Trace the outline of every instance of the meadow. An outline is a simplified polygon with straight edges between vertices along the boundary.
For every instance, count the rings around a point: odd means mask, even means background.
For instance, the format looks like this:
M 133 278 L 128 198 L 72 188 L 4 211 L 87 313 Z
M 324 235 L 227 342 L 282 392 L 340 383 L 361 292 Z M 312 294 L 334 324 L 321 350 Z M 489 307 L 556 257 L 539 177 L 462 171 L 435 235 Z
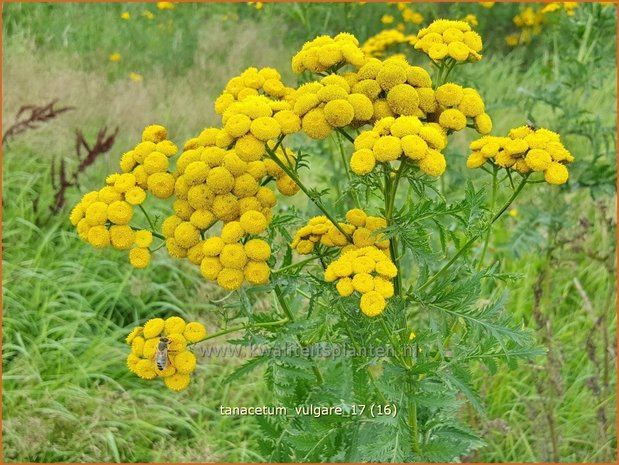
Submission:
M 204 323 L 210 334 L 219 330 L 228 317 L 242 306 L 242 294 L 227 292 L 203 279 L 196 267 L 159 252 L 145 271 L 130 268 L 126 255 L 113 250 L 100 251 L 81 243 L 67 216 L 84 193 L 101 185 L 103 174 L 115 171 L 120 155 L 133 146 L 149 123 L 164 124 L 177 145 L 219 122 L 212 104 L 230 79 L 250 66 L 278 68 L 288 85 L 298 84 L 289 60 L 306 42 L 321 34 L 354 33 L 361 42 L 400 23 L 412 34 L 422 26 L 402 19 L 397 4 L 192 3 L 170 4 L 164 2 L 96 4 L 3 4 L 2 134 L 13 124 L 21 106 L 49 104 L 72 108 L 2 143 L 3 451 L 4 462 L 261 462 L 270 459 L 261 444 L 263 437 L 257 418 L 220 416 L 219 405 L 271 405 L 275 394 L 264 385 L 261 369 L 227 382 L 244 360 L 213 357 L 200 362 L 189 389 L 177 394 L 156 383 L 144 382 L 126 369 L 126 333 L 151 318 L 177 315 Z M 435 18 L 461 19 L 474 14 L 475 28 L 484 38 L 484 59 L 461 70 L 460 82 L 480 89 L 498 135 L 528 122 L 558 131 L 576 160 L 570 167 L 570 181 L 564 186 L 537 184 L 518 199 L 493 230 L 486 257 L 513 281 L 506 306 L 513 319 L 532 331 L 545 353 L 515 366 L 499 365 L 493 374 L 485 365 L 474 366 L 472 376 L 486 410 L 460 408 L 457 416 L 480 432 L 486 445 L 460 459 L 469 462 L 616 462 L 616 132 L 616 6 L 593 3 L 549 13 L 537 27 L 518 28 L 512 19 L 530 6 L 539 10 L 539 4 L 497 3 L 489 8 L 477 3 L 414 3 L 426 26 Z M 76 156 L 76 129 L 91 145 L 100 129 L 118 130 L 111 149 L 81 171 L 77 184 L 66 189 L 66 203 L 53 211 L 58 189 L 51 180 L 62 159 L 70 173 L 81 163 Z M 489 188 L 488 179 L 464 164 L 473 135 L 464 131 L 446 151 L 447 158 L 457 160 L 438 184 L 445 198 L 461 196 L 469 181 L 478 189 Z M 312 187 L 329 188 L 326 198 L 344 212 L 344 206 L 336 202 L 347 183 L 334 154 L 310 158 Z M 319 214 L 309 200 L 280 197 L 275 215 Z M 412 47 L 402 43 L 389 50 L 416 57 Z M 152 210 L 165 218 L 172 206 L 159 202 Z M 509 34 L 519 34 L 519 45 L 509 45 Z M 326 155 L 336 142 L 328 140 L 324 146 Z M 272 303 L 265 299 L 255 305 L 266 308 Z

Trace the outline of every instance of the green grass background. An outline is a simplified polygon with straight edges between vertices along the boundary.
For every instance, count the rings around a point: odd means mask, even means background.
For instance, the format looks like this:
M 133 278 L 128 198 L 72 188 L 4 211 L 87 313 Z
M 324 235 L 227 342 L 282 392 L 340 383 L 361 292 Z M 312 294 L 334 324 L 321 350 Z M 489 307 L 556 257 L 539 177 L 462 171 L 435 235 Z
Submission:
M 182 4 L 171 10 L 160 10 L 153 4 L 15 4 L 3 5 L 3 131 L 13 122 L 13 116 L 20 105 L 48 103 L 53 98 L 76 109 L 16 138 L 3 148 L 3 461 L 262 461 L 255 446 L 260 432 L 253 418 L 220 417 L 219 405 L 261 405 L 271 400 L 257 373 L 227 386 L 222 380 L 241 362 L 213 358 L 200 365 L 189 389 L 179 395 L 168 391 L 161 383 L 140 381 L 125 368 L 126 347 L 123 342 L 127 330 L 151 317 L 176 314 L 205 322 L 210 331 L 216 331 L 226 313 L 220 307 L 236 300 L 203 281 L 194 267 L 159 254 L 148 271 L 131 270 L 124 253 L 93 250 L 79 241 L 64 212 L 53 216 L 48 209 L 54 192 L 49 179 L 52 159 L 74 162 L 74 130 L 79 127 L 91 140 L 101 126 L 121 128 L 113 149 L 85 173 L 78 188 L 68 191 L 69 205 L 102 183 L 102 173 L 115 170 L 119 154 L 136 142 L 144 125 L 161 122 L 178 144 L 217 122 L 211 104 L 229 78 L 250 66 L 276 66 L 291 85 L 290 58 L 304 42 L 319 34 L 352 31 L 362 40 L 383 28 L 379 18 L 385 13 L 398 15 L 394 4 L 306 4 L 265 5 L 261 10 L 246 4 Z M 597 5 L 557 19 L 531 45 L 508 50 L 503 39 L 520 4 L 498 4 L 488 11 L 475 4 L 423 4 L 418 7 L 427 17 L 459 18 L 470 12 L 477 14 L 486 47 L 483 61 L 463 68 L 454 78 L 481 91 L 499 134 L 531 117 L 538 124 L 563 132 L 566 144 L 576 158 L 569 187 L 536 186 L 516 202 L 517 215 L 503 218 L 494 231 L 489 251 L 505 271 L 523 273 L 510 296 L 509 307 L 515 317 L 534 329 L 549 355 L 513 370 L 503 367 L 494 377 L 479 367 L 475 372 L 489 411 L 483 419 L 468 411 L 461 412 L 483 432 L 488 445 L 467 461 L 614 461 L 616 457 L 616 292 L 615 233 L 616 95 L 616 26 L 586 34 L 587 23 L 602 10 Z M 472 132 L 454 136 L 448 149 L 449 169 L 444 179 L 447 194 L 458 199 L 467 178 L 480 188 L 490 181 L 481 171 L 470 172 L 462 167 Z M 315 185 L 334 182 L 329 159 L 312 161 Z M 292 201 L 303 213 L 311 210 L 302 197 Z M 107 58 L 116 51 L 123 56 L 117 64 Z M 131 72 L 143 75 L 142 83 L 129 80 Z M 132 16 L 128 22 L 119 17 L 125 10 Z M 145 9 L 155 14 L 152 20 L 143 15 Z M 281 200 L 280 210 L 292 202 Z

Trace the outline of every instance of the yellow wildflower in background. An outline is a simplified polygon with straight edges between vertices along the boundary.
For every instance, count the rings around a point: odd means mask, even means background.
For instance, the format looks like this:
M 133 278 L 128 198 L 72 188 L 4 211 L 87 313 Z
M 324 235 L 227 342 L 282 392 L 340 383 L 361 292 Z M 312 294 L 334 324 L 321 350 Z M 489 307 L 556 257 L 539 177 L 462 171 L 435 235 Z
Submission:
M 492 8 L 495 4 L 497 2 L 479 2 L 480 5 L 485 8 Z
M 478 20 L 475 14 L 467 14 L 463 19 L 463 20 L 472 26 L 477 26 L 478 24 Z
M 124 20 L 130 20 L 130 16 L 131 17 L 129 12 L 125 11 L 126 12 L 121 13 L 120 17 Z
M 386 14 L 382 16 L 381 21 L 384 24 L 390 24 L 394 22 L 394 18 L 392 15 Z
M 143 77 L 141 74 L 133 72 L 132 71 L 129 75 L 130 80 L 134 82 L 141 82 L 143 81 Z
M 157 2 L 157 4 L 156 5 L 158 9 L 163 10 L 174 9 L 175 7 L 175 6 L 173 2 Z
M 152 12 L 148 10 L 144 10 L 142 14 L 145 17 L 149 20 L 153 20 L 155 16 Z
M 116 52 L 113 53 L 109 55 L 109 60 L 112 62 L 117 62 L 121 61 L 122 57 L 120 53 Z

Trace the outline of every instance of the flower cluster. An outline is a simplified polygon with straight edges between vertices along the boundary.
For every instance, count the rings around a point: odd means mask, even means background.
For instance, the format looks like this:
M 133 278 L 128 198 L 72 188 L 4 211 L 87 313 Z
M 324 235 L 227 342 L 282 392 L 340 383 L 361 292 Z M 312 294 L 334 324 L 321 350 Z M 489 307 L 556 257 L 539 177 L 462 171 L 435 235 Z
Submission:
M 403 21 L 407 23 L 420 24 L 424 21 L 424 17 L 421 13 L 417 12 L 410 8 L 410 3 L 406 2 L 398 2 L 397 6 L 400 11 Z
M 248 240 L 244 244 L 240 242 L 240 238 L 244 237 L 247 232 L 243 227 L 244 221 L 253 212 L 248 212 L 242 217 L 240 222 L 229 222 L 222 228 L 221 237 L 215 236 L 206 239 L 202 245 L 202 253 L 204 257 L 201 261 L 200 268 L 202 274 L 205 278 L 216 282 L 222 288 L 230 291 L 239 289 L 245 281 L 253 285 L 264 284 L 269 281 L 270 269 L 266 262 L 271 254 L 271 248 L 266 241 L 256 238 Z M 248 224 L 254 224 L 251 217 Z
M 464 62 L 468 61 L 475 62 L 481 59 L 480 53 L 483 47 L 482 40 L 479 34 L 471 30 L 471 26 L 466 21 L 457 21 L 438 19 L 433 22 L 426 28 L 421 29 L 417 35 L 418 41 L 414 44 L 415 49 L 420 50 L 427 54 L 432 60 L 439 61 L 450 58 L 458 62 Z
M 324 277 L 327 282 L 336 282 L 336 289 L 341 296 L 350 296 L 356 292 L 361 295 L 360 302 L 360 309 L 367 317 L 374 317 L 382 313 L 386 306 L 386 300 L 394 295 L 394 288 L 391 281 L 397 274 L 397 268 L 385 252 L 374 246 L 369 246 L 358 248 L 354 246 L 342 251 L 341 257 L 329 264 L 325 271 Z
M 280 73 L 273 68 L 267 68 L 258 69 L 254 67 L 250 67 L 241 74 L 230 79 L 223 92 L 215 101 L 215 109 L 218 114 L 223 115 L 230 105 L 237 101 L 241 101 L 250 96 L 265 95 L 274 99 L 280 99 L 291 93 L 293 89 L 285 86 L 282 81 Z
M 530 42 L 531 38 L 541 32 L 541 26 L 544 20 L 544 14 L 541 9 L 535 9 L 529 6 L 516 15 L 513 19 L 514 24 L 520 29 L 520 33 L 515 34 L 511 34 L 506 37 L 506 41 L 507 45 L 512 46 Z
M 143 379 L 151 380 L 157 377 L 163 378 L 165 384 L 170 390 L 179 391 L 186 389 L 190 382 L 190 374 L 195 370 L 197 362 L 194 354 L 187 348 L 188 344 L 199 342 L 206 337 L 206 329 L 200 322 L 186 322 L 182 318 L 174 316 L 166 319 L 158 318 L 149 320 L 143 327 L 139 326 L 133 329 L 126 339 L 127 344 L 131 345 L 131 352 L 126 359 L 129 370 Z
M 367 39 L 367 41 L 363 44 L 361 48 L 364 53 L 369 56 L 378 57 L 384 56 L 386 50 L 391 47 L 401 44 L 413 45 L 416 43 L 417 39 L 416 35 L 406 35 L 397 29 L 386 29 Z
M 437 121 L 444 129 L 451 131 L 459 131 L 463 129 L 467 126 L 467 118 L 470 118 L 476 129 L 480 134 L 485 135 L 490 133 L 492 129 L 492 121 L 489 115 L 485 111 L 485 105 L 479 93 L 474 88 L 464 88 L 458 84 L 450 83 L 446 83 L 437 88 L 435 92 L 435 97 L 440 109 L 429 119 Z
M 351 170 L 358 175 L 365 175 L 373 171 L 377 162 L 385 163 L 399 160 L 408 159 L 415 162 L 423 172 L 433 176 L 440 176 L 446 168 L 446 160 L 441 151 L 446 147 L 447 139 L 446 133 L 438 123 L 424 123 L 414 116 L 401 116 L 397 118 L 391 117 L 384 118 L 376 122 L 373 129 L 362 132 L 354 141 L 355 150 L 350 161 Z
M 381 250 L 388 250 L 390 241 L 382 238 L 383 234 L 376 231 L 386 228 L 387 224 L 385 218 L 369 216 L 363 210 L 356 208 L 346 212 L 346 222 L 338 223 L 339 229 L 325 216 L 318 216 L 309 220 L 307 224 L 297 231 L 291 244 L 292 248 L 302 255 L 311 254 L 318 243 L 328 247 L 344 247 L 351 246 L 358 247 L 375 246 Z M 343 231 L 352 238 L 352 244 L 342 232 Z
M 352 86 L 353 92 L 359 92 L 364 94 L 373 101 L 374 111 L 372 122 L 387 116 L 412 115 L 424 117 L 426 113 L 435 111 L 436 107 L 431 78 L 426 70 L 417 66 L 412 66 L 400 57 L 391 57 L 383 61 L 373 57 L 360 69 L 356 75 L 358 81 Z
M 323 139 L 330 135 L 334 129 L 351 125 L 359 126 L 373 118 L 374 108 L 372 100 L 362 92 L 352 90 L 356 81 L 356 76 L 353 72 L 343 76 L 333 74 L 326 76 L 319 81 L 307 83 L 296 90 L 290 99 L 293 104 L 293 111 L 301 120 L 301 126 L 306 135 L 313 139 Z
M 150 262 L 150 252 L 148 248 L 152 242 L 152 232 L 145 230 L 135 231 L 129 224 L 134 214 L 134 206 L 140 205 L 146 200 L 147 191 L 160 198 L 167 198 L 172 194 L 174 186 L 174 178 L 168 171 L 168 159 L 176 154 L 178 148 L 167 138 L 167 130 L 161 126 L 155 125 L 145 128 L 141 142 L 132 150 L 123 155 L 120 162 L 120 167 L 123 173 L 115 173 L 107 177 L 106 186 L 99 190 L 87 193 L 71 212 L 70 220 L 77 230 L 79 237 L 96 248 L 105 248 L 110 245 L 117 250 L 130 250 L 129 255 L 130 263 L 137 268 L 145 268 Z
M 481 167 L 487 160 L 502 168 L 511 168 L 523 175 L 533 172 L 543 172 L 545 180 L 550 184 L 559 185 L 567 182 L 569 175 L 566 165 L 572 162 L 574 158 L 561 142 L 559 134 L 544 128 L 535 130 L 528 126 L 522 126 L 509 131 L 508 137 L 485 136 L 471 143 L 470 148 L 472 152 L 467 161 L 467 167 L 472 168 Z
M 301 50 L 292 58 L 292 68 L 295 73 L 299 74 L 307 70 L 316 73 L 320 73 L 325 72 L 331 69 L 335 69 L 345 64 L 349 64 L 357 68 L 361 67 L 366 61 L 366 56 L 359 47 L 359 43 L 354 35 L 347 33 L 341 33 L 332 38 L 325 35 L 318 37 L 311 41 L 305 43 Z

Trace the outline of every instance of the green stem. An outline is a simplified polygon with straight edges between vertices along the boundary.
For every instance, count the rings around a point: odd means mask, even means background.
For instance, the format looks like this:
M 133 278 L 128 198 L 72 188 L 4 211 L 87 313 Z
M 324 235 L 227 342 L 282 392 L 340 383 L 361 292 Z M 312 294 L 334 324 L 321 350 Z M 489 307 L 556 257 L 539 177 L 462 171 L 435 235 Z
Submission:
M 418 453 L 420 452 L 419 443 L 418 433 L 417 412 L 417 407 L 415 401 L 409 398 L 409 410 L 408 414 L 409 418 L 409 424 L 411 428 L 412 440 L 412 446 L 413 452 Z
M 406 168 L 405 161 L 402 161 L 393 180 L 390 178 L 390 174 L 385 168 L 385 218 L 388 225 L 392 223 L 397 190 L 402 174 Z M 395 280 L 394 290 L 397 295 L 400 295 L 402 291 L 402 279 L 400 269 L 400 261 L 397 238 L 395 236 L 390 239 L 390 252 L 393 261 L 398 271 Z
M 274 290 L 276 297 L 280 305 L 288 320 L 292 322 L 296 321 L 294 316 L 287 303 L 279 286 L 275 284 Z M 312 369 L 317 380 L 320 384 L 324 384 L 324 379 L 319 369 L 314 365 L 312 365 Z M 296 335 L 296 337 L 300 346 L 303 347 L 303 344 L 300 336 Z
M 290 321 L 288 318 L 270 322 L 256 323 L 252 325 L 242 325 L 226 329 L 210 335 L 198 342 L 203 342 L 207 340 L 214 339 L 226 335 L 230 333 L 253 328 L 260 327 L 264 327 L 277 326 L 282 325 Z
M 493 211 L 495 206 L 497 189 L 498 185 L 497 180 L 497 167 L 493 165 L 493 169 L 492 190 L 490 211 Z M 477 269 L 480 270 L 483 264 L 486 253 L 488 246 L 492 228 L 490 226 L 486 233 L 483 247 L 481 255 L 479 260 Z
M 324 214 L 332 223 L 347 239 L 352 244 L 352 237 L 345 231 L 344 231 L 337 221 L 333 217 L 322 205 L 302 182 L 296 173 L 283 163 L 275 153 L 267 146 L 266 150 L 269 156 L 299 187 L 305 194 Z
M 340 128 L 336 129 L 337 132 L 345 137 L 349 142 L 354 143 L 354 138 L 347 133 L 347 132 Z
M 497 221 L 507 209 L 519 194 L 521 192 L 527 181 L 528 175 L 523 178 L 523 179 L 512 195 L 499 211 L 495 214 L 487 228 L 471 237 L 458 251 L 447 264 L 446 264 L 435 274 L 424 283 L 417 291 L 422 291 L 439 278 L 446 270 L 450 268 L 461 255 L 468 250 L 468 249 L 487 229 L 491 227 L 493 223 Z
M 156 237 L 162 240 L 163 240 L 167 239 L 161 234 L 153 230 L 150 230 L 150 231 L 154 237 Z M 129 226 L 135 231 L 139 231 L 145 229 L 143 228 L 142 228 L 134 226 Z
M 380 322 L 382 327 L 390 342 L 393 347 L 396 358 L 405 368 L 409 369 L 411 368 L 406 361 L 400 354 L 400 348 L 391 331 L 387 325 L 384 316 L 380 316 Z
M 322 257 L 316 256 L 314 256 L 307 259 L 288 265 L 272 271 L 271 274 L 274 275 L 305 264 L 318 259 Z
M 143 213 L 144 214 L 151 229 L 153 232 L 155 229 L 154 224 L 151 220 L 150 217 L 146 211 L 141 204 L 139 205 L 138 205 L 140 209 Z
M 342 132 L 338 131 L 337 134 L 337 139 L 340 156 L 342 164 L 346 173 L 349 184 L 352 183 L 352 177 L 349 166 L 348 162 L 347 162 L 341 136 Z M 359 208 L 360 204 L 356 191 L 352 190 L 350 192 L 353 201 L 356 207 Z

